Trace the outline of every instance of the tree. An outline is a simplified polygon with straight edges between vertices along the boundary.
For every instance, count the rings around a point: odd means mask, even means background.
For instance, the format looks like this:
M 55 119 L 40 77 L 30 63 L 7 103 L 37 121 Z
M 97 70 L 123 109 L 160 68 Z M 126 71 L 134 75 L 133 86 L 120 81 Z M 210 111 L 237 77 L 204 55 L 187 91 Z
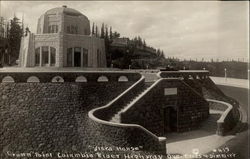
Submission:
M 104 39 L 108 41 L 109 41 L 108 28 L 106 24 L 105 27 L 105 32 Z
M 113 38 L 112 28 L 111 26 L 109 32 L 110 40 L 114 39 Z
M 98 28 L 97 24 L 95 27 L 95 33 L 96 37 L 99 37 Z
M 27 34 L 30 33 L 30 31 L 28 27 L 26 27 L 25 30 L 25 36 L 29 35 Z
M 104 38 L 104 23 L 102 23 L 101 30 L 101 36 L 99 37 Z
M 10 26 L 8 42 L 9 43 L 10 63 L 13 64 L 14 64 L 16 60 L 17 60 L 19 56 L 19 52 L 21 40 L 22 34 L 23 36 L 23 31 L 19 23 L 20 23 L 18 18 L 16 17 L 14 17 L 11 21 Z
M 95 23 L 93 23 L 92 26 L 92 35 L 95 35 Z
M 144 47 L 148 46 L 146 44 L 145 38 L 143 41 L 143 47 Z
M 120 33 L 119 33 L 115 31 L 113 34 L 113 38 L 119 38 L 120 37 Z

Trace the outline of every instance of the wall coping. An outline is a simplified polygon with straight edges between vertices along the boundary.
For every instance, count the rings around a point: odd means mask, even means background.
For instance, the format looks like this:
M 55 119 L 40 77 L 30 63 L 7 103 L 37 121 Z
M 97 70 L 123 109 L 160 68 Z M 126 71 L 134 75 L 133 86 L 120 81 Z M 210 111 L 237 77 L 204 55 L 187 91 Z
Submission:
M 80 76 L 84 76 L 87 80 L 87 82 L 97 82 L 98 78 L 102 76 L 106 76 L 108 79 L 107 83 L 108 82 L 123 82 L 118 79 L 122 76 L 126 76 L 128 80 L 128 82 L 132 81 L 134 82 L 138 81 L 141 77 L 141 74 L 133 72 L 113 71 L 81 71 L 77 70 L 73 71 L 66 70 L 56 71 L 58 70 L 52 71 L 41 71 L 25 70 L 21 71 L 15 70 L 17 71 L 8 71 L 0 72 L 0 84 L 4 78 L 8 76 L 12 77 L 14 81 L 14 83 L 21 83 L 19 82 L 27 83 L 28 78 L 32 76 L 34 76 L 38 78 L 40 82 L 40 83 L 44 83 L 53 82 L 51 81 L 54 77 L 59 76 L 64 79 L 64 82 L 75 82 L 76 78 Z
M 89 118 L 96 122 L 106 125 L 117 127 L 135 128 L 138 128 L 142 130 L 146 133 L 152 137 L 156 140 L 161 142 L 167 139 L 164 137 L 158 137 L 154 134 L 142 126 L 137 124 L 132 124 L 116 123 L 112 122 L 103 120 L 98 118 L 94 116 L 94 112 L 98 110 L 100 110 L 104 108 L 108 108 L 109 107 L 118 100 L 125 94 L 135 87 L 137 84 L 146 79 L 145 78 L 144 76 L 141 76 L 140 80 L 139 80 L 126 90 L 113 100 L 104 106 L 97 108 L 93 109 L 90 111 L 88 113 Z
M 168 78 L 168 76 L 171 77 L 171 76 L 178 77 L 184 77 L 197 75 L 196 76 L 208 77 L 209 75 L 209 71 L 207 70 L 180 70 L 178 71 L 161 71 L 157 73 L 157 76 L 161 78 Z
M 209 102 L 213 102 L 222 104 L 227 106 L 227 109 L 223 112 L 221 116 L 217 121 L 217 123 L 224 123 L 224 121 L 227 116 L 233 108 L 234 107 L 230 104 L 223 101 L 216 100 L 212 99 L 205 99 Z
M 11 71 L 7 69 L 8 70 L 3 69 L 2 71 L 0 68 L 0 74 L 3 73 L 61 73 L 59 72 L 66 73 L 105 73 L 103 74 L 108 73 L 115 73 L 130 74 L 137 73 L 135 72 L 128 71 L 112 70 L 114 71 L 110 70 L 105 71 L 91 70 L 73 70 L 72 68 L 72 71 L 70 68 L 66 68 L 66 69 L 66 70 L 60 69 L 57 69 L 55 66 L 55 70 L 53 69 L 49 70 L 40 70 L 40 68 L 42 69 L 42 67 L 34 67 L 34 70 L 33 68 L 31 69 L 27 69 L 20 67 L 21 68 L 16 68 L 12 70 Z M 67 70 L 67 69 L 70 69 L 71 70 Z M 35 69 L 38 68 L 37 70 Z

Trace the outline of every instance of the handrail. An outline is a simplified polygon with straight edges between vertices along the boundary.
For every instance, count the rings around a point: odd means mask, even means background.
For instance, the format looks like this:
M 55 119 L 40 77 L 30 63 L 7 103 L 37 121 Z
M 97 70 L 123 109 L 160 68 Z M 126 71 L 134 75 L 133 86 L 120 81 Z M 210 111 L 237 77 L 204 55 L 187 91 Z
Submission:
M 230 112 L 233 108 L 234 107 L 230 104 L 222 101 L 211 99 L 205 99 L 208 101 L 222 104 L 227 106 L 228 108 L 223 112 L 221 116 L 217 121 L 217 123 L 223 123 L 225 119 Z
M 140 125 L 136 124 L 132 124 L 116 123 L 112 122 L 103 120 L 98 118 L 94 115 L 95 112 L 102 109 L 110 107 L 111 105 L 121 98 L 132 89 L 139 83 L 145 80 L 145 78 L 143 75 L 140 80 L 139 80 L 134 84 L 126 90 L 113 100 L 106 105 L 101 107 L 90 110 L 88 113 L 89 118 L 94 121 L 105 125 L 120 127 L 138 128 L 142 130 L 146 133 L 152 137 L 156 140 L 158 141 L 163 140 L 162 137 L 158 137 L 154 134 L 145 128 Z
M 160 82 L 164 79 L 161 79 L 163 78 L 159 79 L 155 82 L 141 94 L 128 105 L 122 112 L 126 112 L 128 110 L 136 103 L 145 95 L 151 90 Z
M 201 97 L 202 100 L 206 101 L 202 95 L 197 91 L 185 82 L 186 81 L 181 80 L 181 82 L 191 90 L 197 95 L 200 97 Z

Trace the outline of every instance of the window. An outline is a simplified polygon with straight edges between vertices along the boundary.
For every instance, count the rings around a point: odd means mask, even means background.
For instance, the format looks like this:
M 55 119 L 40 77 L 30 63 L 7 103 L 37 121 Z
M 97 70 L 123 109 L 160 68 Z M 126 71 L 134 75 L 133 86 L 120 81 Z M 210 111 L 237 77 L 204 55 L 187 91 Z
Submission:
M 101 56 L 101 52 L 98 48 L 97 50 L 97 59 L 98 67 L 102 66 L 101 65 L 101 60 L 102 60 Z
M 72 48 L 68 48 L 67 51 L 67 66 L 72 67 Z
M 38 48 L 36 48 L 35 51 L 35 65 L 40 65 L 40 47 Z
M 48 33 L 57 33 L 58 31 L 58 25 L 49 25 L 48 29 Z
M 70 33 L 70 26 L 67 26 L 67 33 Z
M 51 58 L 50 56 L 51 61 L 51 65 L 54 66 L 55 64 L 55 63 L 56 49 L 54 47 L 50 47 L 50 54 Z
M 48 46 L 42 46 L 42 64 L 43 64 L 45 65 L 49 63 L 49 54 L 48 56 L 49 53 Z
M 85 35 L 88 35 L 88 31 L 89 30 L 85 29 L 84 30 Z
M 83 67 L 87 67 L 88 65 L 88 50 L 84 48 L 83 49 Z
M 78 32 L 78 27 L 73 25 L 69 25 L 71 26 L 67 26 L 67 33 L 72 34 L 77 34 Z

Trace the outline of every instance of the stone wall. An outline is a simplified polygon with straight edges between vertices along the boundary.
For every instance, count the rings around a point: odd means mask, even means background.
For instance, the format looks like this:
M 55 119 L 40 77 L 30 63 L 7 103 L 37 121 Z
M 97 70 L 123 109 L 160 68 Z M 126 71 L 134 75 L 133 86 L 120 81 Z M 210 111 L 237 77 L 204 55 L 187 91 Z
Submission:
M 132 124 L 113 124 L 103 123 L 92 120 L 94 127 L 98 133 L 99 131 L 100 133 L 98 137 L 104 141 L 107 141 L 108 143 L 112 143 L 112 145 L 122 147 L 141 147 L 141 151 L 144 151 L 156 154 L 166 155 L 166 138 L 163 138 L 163 140 L 161 140 L 157 137 L 152 134 L 142 127 L 138 125 Z
M 100 132 L 96 131 L 96 126 L 88 117 L 88 111 L 94 108 L 104 105 L 121 93 L 126 89 L 133 84 L 133 82 L 117 83 L 119 82 L 109 83 L 90 83 L 76 83 L 66 82 L 64 83 L 0 83 L 0 123 L 1 127 L 0 132 L 0 158 L 3 159 L 11 158 L 6 156 L 6 152 L 9 151 L 14 153 L 21 152 L 29 152 L 31 151 L 40 153 L 45 152 L 63 152 L 74 153 L 78 152 L 91 151 L 88 146 L 112 146 L 112 144 L 98 137 Z
M 54 77 L 59 77 L 63 78 L 64 82 L 75 82 L 76 78 L 80 76 L 82 76 L 86 78 L 87 82 L 92 82 L 96 83 L 99 77 L 103 76 L 107 77 L 109 82 L 118 82 L 119 78 L 123 76 L 127 78 L 128 80 L 133 82 L 138 81 L 141 77 L 142 76 L 138 73 L 125 72 L 113 71 L 105 71 L 107 72 L 102 71 L 98 72 L 99 71 L 94 71 L 90 72 L 86 71 L 74 71 L 76 72 L 68 71 L 63 71 L 53 72 L 49 71 L 51 72 L 1 72 L 0 75 L 0 83 L 5 77 L 9 76 L 13 78 L 14 82 L 18 83 L 21 82 L 26 83 L 29 77 L 34 76 L 38 78 L 41 83 L 50 83 Z
M 165 138 L 159 138 L 146 129 L 139 125 L 131 124 L 125 124 L 113 123 L 109 121 L 114 114 L 121 109 L 121 107 L 129 101 L 137 92 L 141 90 L 144 84 L 144 78 L 142 78 L 134 84 L 129 88 L 113 100 L 106 105 L 102 107 L 94 109 L 89 112 L 89 116 L 92 121 L 95 125 L 96 131 L 101 132 L 100 137 L 116 146 L 129 147 L 136 147 L 141 146 L 144 151 L 148 151 L 153 152 L 159 154 L 166 154 L 166 147 Z
M 144 95 L 135 102 L 127 111 L 122 114 L 122 123 L 132 123 L 141 125 L 158 136 L 162 136 L 165 132 L 164 131 L 164 119 L 165 117 L 164 112 L 164 108 L 168 107 L 172 107 L 176 112 L 176 119 L 177 117 L 176 126 L 176 132 L 184 131 L 196 128 L 198 127 L 200 122 L 208 117 L 209 113 L 208 103 L 194 90 L 181 80 L 177 79 L 160 79 L 146 91 Z M 177 88 L 177 95 L 165 95 L 165 88 Z
M 145 83 L 144 84 L 145 80 L 146 79 L 142 78 L 141 79 L 128 89 L 121 94 L 116 98 L 107 104 L 105 107 L 99 108 L 93 111 L 93 115 L 99 119 L 106 121 L 108 121 L 112 118 L 115 113 L 122 109 L 121 107 L 127 104 L 129 100 L 131 100 L 137 93 L 141 91 Z
M 221 101 L 208 99 L 210 107 L 210 109 L 213 109 L 223 111 L 223 112 L 220 118 L 217 122 L 217 130 L 216 132 L 217 134 L 222 136 L 229 132 L 234 128 L 239 120 L 239 115 L 238 110 L 234 108 L 231 104 Z
M 181 70 L 177 71 L 163 71 L 158 73 L 158 77 L 159 76 L 163 78 L 179 78 L 190 79 L 188 78 L 197 79 L 204 79 L 209 78 L 209 71 L 205 70 Z

